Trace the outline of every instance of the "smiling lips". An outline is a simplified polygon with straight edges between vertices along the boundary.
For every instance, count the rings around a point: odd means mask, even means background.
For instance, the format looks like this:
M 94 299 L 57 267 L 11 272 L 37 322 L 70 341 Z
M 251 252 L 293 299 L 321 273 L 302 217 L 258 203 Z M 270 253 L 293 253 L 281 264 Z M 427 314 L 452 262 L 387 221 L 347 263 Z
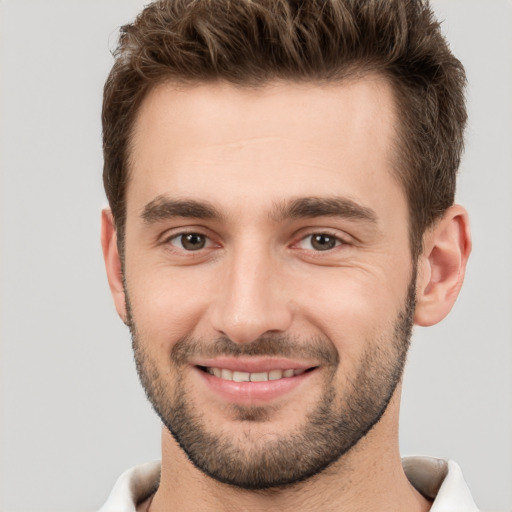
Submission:
M 233 403 L 252 405 L 263 404 L 283 396 L 290 392 L 306 380 L 319 369 L 318 365 L 305 364 L 288 360 L 249 358 L 240 359 L 222 358 L 203 361 L 195 366 L 207 387 L 218 396 L 227 401 Z
M 278 369 L 274 369 L 269 371 L 257 372 L 234 371 L 229 369 L 212 367 L 206 367 L 205 370 L 208 373 L 224 380 L 238 382 L 260 382 L 278 380 L 283 378 L 287 378 L 300 375 L 306 372 L 306 369 L 288 369 L 284 370 Z

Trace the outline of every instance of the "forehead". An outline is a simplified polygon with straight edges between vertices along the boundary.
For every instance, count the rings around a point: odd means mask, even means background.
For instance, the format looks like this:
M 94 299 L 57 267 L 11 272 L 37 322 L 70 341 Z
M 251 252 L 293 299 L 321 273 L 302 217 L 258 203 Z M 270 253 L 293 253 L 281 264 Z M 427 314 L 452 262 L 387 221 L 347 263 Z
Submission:
M 131 207 L 140 209 L 150 201 L 163 194 L 181 197 L 209 196 L 208 200 L 227 208 L 245 206 L 256 200 L 262 207 L 266 198 L 269 205 L 289 197 L 343 195 L 362 203 L 366 201 L 380 202 L 393 201 L 393 195 L 401 194 L 400 187 L 394 176 L 392 160 L 396 118 L 392 90 L 387 81 L 379 76 L 369 76 L 361 79 L 328 84 L 277 82 L 255 88 L 239 87 L 221 82 L 179 87 L 173 83 L 159 85 L 150 92 L 143 102 L 135 122 L 130 153 L 130 176 L 127 192 L 128 215 Z M 383 194 L 384 188 L 395 189 Z

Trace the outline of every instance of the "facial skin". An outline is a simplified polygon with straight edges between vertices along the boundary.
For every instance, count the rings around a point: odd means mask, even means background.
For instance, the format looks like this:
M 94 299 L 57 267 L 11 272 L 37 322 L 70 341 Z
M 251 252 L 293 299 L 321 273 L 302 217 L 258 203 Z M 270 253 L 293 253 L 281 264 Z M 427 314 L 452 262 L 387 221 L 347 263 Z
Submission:
M 149 399 L 164 424 L 195 465 L 203 472 L 222 482 L 247 489 L 264 489 L 296 483 L 314 475 L 336 461 L 356 444 L 380 419 L 389 403 L 402 375 L 411 333 L 415 279 L 413 279 L 406 304 L 395 321 L 393 328 L 376 339 L 366 340 L 368 345 L 356 368 L 345 379 L 344 389 L 340 391 L 336 386 L 336 374 L 341 362 L 331 339 L 323 338 L 301 340 L 270 334 L 262 336 L 247 345 L 238 345 L 225 337 L 210 341 L 187 338 L 180 339 L 171 352 L 171 371 L 178 377 L 171 388 L 147 349 L 129 309 L 129 322 L 132 331 L 133 345 L 138 372 Z M 315 362 L 316 372 L 323 372 L 321 379 L 317 377 L 320 397 L 288 433 L 270 432 L 268 426 L 264 426 L 265 436 L 261 439 L 257 430 L 260 425 L 271 424 L 279 414 L 275 405 L 230 404 L 228 412 L 242 437 L 205 421 L 203 411 L 196 409 L 195 401 L 188 390 L 186 375 L 196 359 L 204 358 L 207 354 L 209 358 L 232 356 L 236 359 L 288 355 L 296 358 L 299 354 Z
M 393 172 L 394 104 L 390 87 L 382 78 L 372 77 L 336 85 L 274 83 L 259 89 L 240 89 L 220 83 L 178 89 L 169 84 L 156 87 L 144 101 L 135 124 L 127 199 L 124 282 L 110 217 L 104 214 L 104 246 L 110 282 L 119 315 L 131 326 L 139 375 L 156 410 L 194 464 L 216 480 L 247 488 L 262 488 L 301 481 L 335 462 L 337 468 L 372 427 L 372 447 L 396 441 L 399 385 L 413 320 L 423 325 L 437 322 L 448 312 L 460 287 L 469 246 L 465 212 L 456 209 L 427 237 L 425 254 L 418 263 L 419 278 L 416 291 L 416 269 L 409 250 L 407 200 Z M 206 372 L 206 368 L 250 372 L 258 379 L 274 370 L 308 371 L 274 381 L 234 383 Z M 458 256 L 435 243 L 441 237 L 459 249 Z M 176 452 L 176 441 L 164 434 L 164 448 Z

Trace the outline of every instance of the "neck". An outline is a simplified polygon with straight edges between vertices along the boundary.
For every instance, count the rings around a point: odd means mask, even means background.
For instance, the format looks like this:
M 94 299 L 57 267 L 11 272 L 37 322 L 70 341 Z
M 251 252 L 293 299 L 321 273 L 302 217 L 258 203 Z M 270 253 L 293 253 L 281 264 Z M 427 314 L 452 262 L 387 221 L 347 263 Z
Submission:
M 150 506 L 150 512 L 163 512 L 169 509 L 170 502 L 174 511 L 201 510 L 205 512 L 236 511 L 279 511 L 283 512 L 300 510 L 306 512 L 318 510 L 352 512 L 358 511 L 401 512 L 424 512 L 430 510 L 430 503 L 413 488 L 403 471 L 398 447 L 398 405 L 394 399 L 379 423 L 354 447 L 337 462 L 316 476 L 294 485 L 261 491 L 239 489 L 210 478 L 194 467 L 166 429 L 163 430 L 162 447 L 162 468 L 160 486 Z

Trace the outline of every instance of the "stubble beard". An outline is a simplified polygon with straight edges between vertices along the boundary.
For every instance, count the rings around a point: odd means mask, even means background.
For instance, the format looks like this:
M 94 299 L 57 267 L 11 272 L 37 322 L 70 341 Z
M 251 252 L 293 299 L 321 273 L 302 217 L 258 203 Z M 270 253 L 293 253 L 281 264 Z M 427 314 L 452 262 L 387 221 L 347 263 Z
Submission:
M 412 331 L 415 302 L 416 273 L 414 271 L 405 302 L 389 332 L 367 342 L 367 348 L 353 377 L 349 379 L 343 393 L 336 389 L 334 377 L 339 364 L 339 356 L 330 339 L 298 340 L 281 335 L 268 334 L 246 345 L 236 344 L 223 336 L 209 343 L 188 337 L 178 340 L 171 352 L 171 366 L 176 377 L 173 390 L 146 351 L 133 318 L 126 289 L 128 318 L 137 370 L 146 395 L 165 426 L 194 465 L 204 473 L 218 481 L 240 488 L 260 490 L 289 486 L 310 478 L 342 458 L 377 424 L 386 410 L 403 374 Z M 191 358 L 200 354 L 209 356 L 222 355 L 256 355 L 315 358 L 323 363 L 324 373 L 322 398 L 307 415 L 303 424 L 290 433 L 276 432 L 266 436 L 251 436 L 251 429 L 246 425 L 271 421 L 272 407 L 254 407 L 237 406 L 233 410 L 246 435 L 238 436 L 211 428 L 189 396 L 184 376 L 184 370 Z

